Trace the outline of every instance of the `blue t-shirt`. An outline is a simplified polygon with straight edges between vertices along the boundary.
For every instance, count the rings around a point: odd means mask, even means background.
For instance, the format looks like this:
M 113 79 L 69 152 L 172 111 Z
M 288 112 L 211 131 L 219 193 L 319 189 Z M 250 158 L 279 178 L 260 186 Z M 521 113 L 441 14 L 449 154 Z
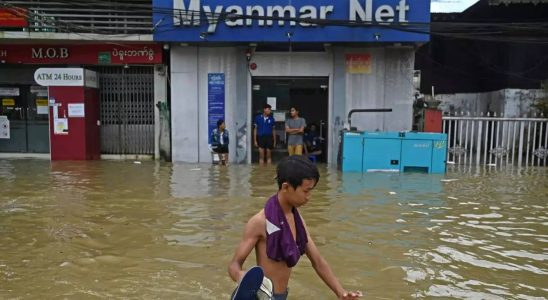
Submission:
M 256 116 L 254 123 L 257 128 L 257 135 L 259 136 L 263 136 L 272 135 L 273 128 L 275 124 L 275 120 L 272 115 L 270 115 L 265 119 L 264 115 L 262 114 Z

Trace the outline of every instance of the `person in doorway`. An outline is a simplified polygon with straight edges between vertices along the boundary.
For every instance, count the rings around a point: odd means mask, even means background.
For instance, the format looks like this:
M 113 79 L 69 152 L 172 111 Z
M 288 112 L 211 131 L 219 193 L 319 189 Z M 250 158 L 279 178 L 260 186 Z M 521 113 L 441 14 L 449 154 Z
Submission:
M 211 140 L 212 150 L 219 155 L 220 160 L 222 165 L 228 165 L 228 160 L 229 148 L 228 150 L 229 142 L 229 133 L 226 127 L 225 123 L 223 119 L 219 119 L 217 122 L 217 128 L 213 129 L 211 135 Z
M 321 155 L 322 151 L 322 140 L 323 140 L 319 135 L 316 124 L 313 123 L 308 126 L 308 130 L 304 133 L 303 141 L 304 139 L 304 148 L 305 154 L 310 155 L 314 155 L 316 156 Z
M 299 110 L 295 107 L 291 107 L 290 112 L 291 117 L 286 122 L 285 126 L 285 130 L 288 135 L 287 142 L 288 151 L 289 155 L 302 155 L 304 142 L 303 139 L 304 130 L 306 126 L 306 122 L 304 118 L 299 118 Z
M 257 115 L 254 121 L 254 130 L 253 134 L 254 142 L 255 147 L 259 147 L 259 163 L 261 164 L 265 162 L 268 164 L 272 164 L 272 150 L 276 145 L 275 120 L 271 114 L 271 105 L 265 104 L 263 107 L 263 114 Z
M 349 292 L 342 287 L 326 260 L 322 257 L 309 232 L 305 222 L 299 213 L 298 208 L 307 203 L 310 199 L 312 191 L 318 182 L 320 177 L 317 167 L 304 156 L 290 156 L 285 158 L 277 165 L 277 176 L 278 192 L 268 199 L 263 209 L 249 219 L 245 227 L 243 236 L 228 267 L 228 272 L 233 281 L 240 282 L 246 272 L 241 269 L 250 252 L 255 248 L 256 262 L 264 271 L 263 284 L 257 292 L 257 299 L 271 299 L 280 300 L 287 299 L 288 293 L 288 285 L 292 269 L 297 263 L 302 255 L 306 254 L 317 274 L 335 294 L 340 299 L 356 299 L 362 296 L 361 292 Z

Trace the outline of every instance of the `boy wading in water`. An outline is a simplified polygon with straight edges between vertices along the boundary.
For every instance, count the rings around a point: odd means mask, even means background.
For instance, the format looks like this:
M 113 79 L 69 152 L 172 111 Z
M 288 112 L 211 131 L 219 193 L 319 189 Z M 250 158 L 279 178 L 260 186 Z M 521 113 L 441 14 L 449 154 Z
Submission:
M 283 159 L 277 166 L 277 180 L 279 189 L 277 193 L 268 199 L 264 208 L 248 220 L 245 227 L 243 237 L 228 268 L 229 275 L 234 281 L 239 282 L 246 272 L 242 270 L 243 264 L 251 251 L 255 248 L 257 264 L 264 270 L 264 283 L 257 295 L 261 300 L 265 296 L 259 294 L 273 285 L 273 291 L 266 291 L 267 299 L 287 299 L 288 291 L 288 284 L 292 269 L 302 255 L 306 254 L 317 274 L 335 294 L 340 299 L 356 299 L 362 296 L 361 292 L 349 292 L 345 290 L 336 278 L 326 260 L 321 256 L 317 247 L 309 234 L 307 227 L 297 209 L 309 201 L 311 194 L 319 179 L 319 173 L 315 165 L 309 160 L 301 156 L 291 156 Z M 270 297 L 270 292 L 274 293 Z

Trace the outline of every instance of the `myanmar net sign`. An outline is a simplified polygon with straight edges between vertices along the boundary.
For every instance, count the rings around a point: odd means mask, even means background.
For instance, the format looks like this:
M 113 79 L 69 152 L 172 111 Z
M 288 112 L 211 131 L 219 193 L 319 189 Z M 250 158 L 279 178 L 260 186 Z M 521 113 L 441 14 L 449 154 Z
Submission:
M 191 42 L 284 42 L 290 41 L 295 42 L 423 42 L 429 40 L 430 0 L 295 0 L 291 1 L 269 0 L 154 0 L 154 41 Z

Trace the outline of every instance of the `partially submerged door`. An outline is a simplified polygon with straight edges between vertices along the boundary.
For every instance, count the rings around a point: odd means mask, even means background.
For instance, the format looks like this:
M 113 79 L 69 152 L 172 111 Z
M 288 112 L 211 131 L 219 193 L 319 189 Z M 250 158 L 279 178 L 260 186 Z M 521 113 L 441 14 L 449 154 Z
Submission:
M 9 121 L 10 129 L 10 135 L 9 139 L 0 139 L 0 152 L 29 153 L 49 153 L 48 109 L 47 103 L 47 88 L 36 86 L 31 86 L 25 85 L 21 86 L 0 87 L 0 115 L 6 116 Z

